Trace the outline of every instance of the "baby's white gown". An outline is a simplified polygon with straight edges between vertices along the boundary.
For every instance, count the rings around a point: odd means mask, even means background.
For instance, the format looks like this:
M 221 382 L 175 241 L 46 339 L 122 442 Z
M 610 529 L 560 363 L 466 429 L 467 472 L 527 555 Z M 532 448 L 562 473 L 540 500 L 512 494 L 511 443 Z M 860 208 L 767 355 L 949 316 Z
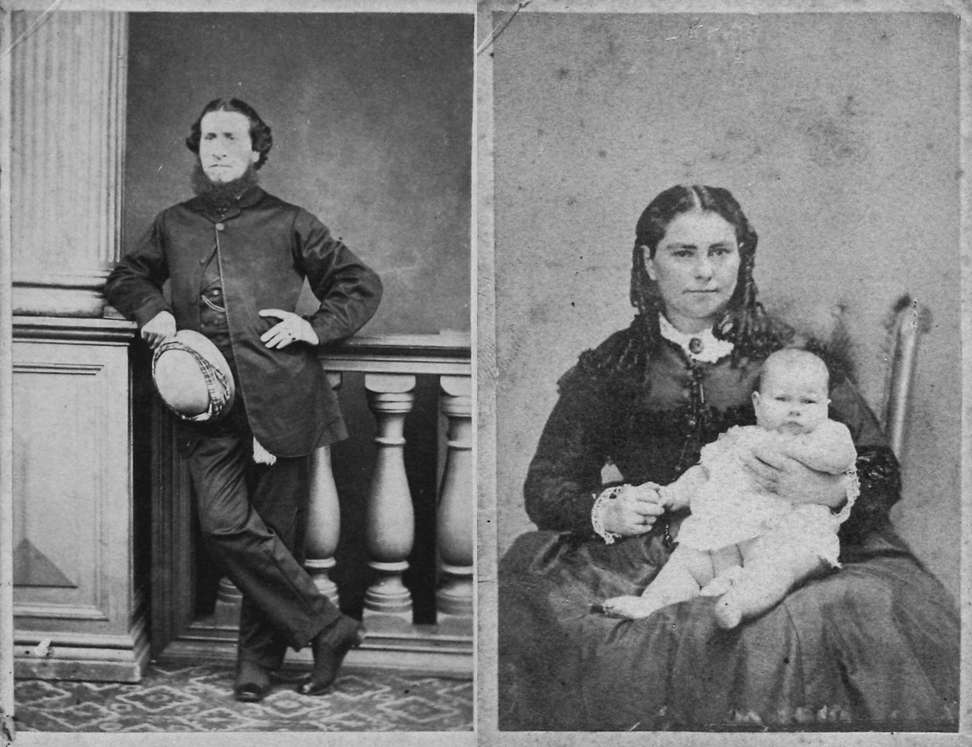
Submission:
M 795 549 L 800 547 L 815 553 L 834 567 L 838 566 L 839 545 L 837 531 L 841 523 L 849 516 L 855 495 L 849 494 L 847 502 L 839 513 L 833 513 L 829 507 L 817 504 L 796 504 L 764 490 L 753 482 L 740 457 L 767 440 L 795 438 L 755 426 L 735 426 L 701 449 L 700 462 L 708 471 L 709 479 L 691 499 L 691 515 L 684 520 L 678 532 L 677 541 L 683 546 L 702 551 L 712 551 L 759 537 L 771 531 Z

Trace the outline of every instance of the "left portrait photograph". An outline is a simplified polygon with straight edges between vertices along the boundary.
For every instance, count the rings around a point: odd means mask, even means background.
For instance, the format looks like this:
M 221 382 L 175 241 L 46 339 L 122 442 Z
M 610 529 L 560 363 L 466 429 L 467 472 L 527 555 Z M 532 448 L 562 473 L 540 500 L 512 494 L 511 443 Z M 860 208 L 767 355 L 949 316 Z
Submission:
M 141 10 L 94 10 L 25 2 L 3 7 L 0 70 L 0 233 L 8 294 L 4 477 L 0 518 L 0 612 L 3 739 L 35 745 L 57 732 L 473 732 L 475 696 L 475 501 L 471 319 L 474 14 L 456 5 L 402 12 L 170 12 L 158 2 Z

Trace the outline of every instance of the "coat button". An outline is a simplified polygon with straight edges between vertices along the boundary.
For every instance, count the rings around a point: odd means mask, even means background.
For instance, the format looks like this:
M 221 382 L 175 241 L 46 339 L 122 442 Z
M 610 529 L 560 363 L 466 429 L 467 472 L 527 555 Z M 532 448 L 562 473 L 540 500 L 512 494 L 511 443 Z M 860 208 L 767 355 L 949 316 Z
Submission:
M 221 222 L 219 222 L 215 224 L 215 229 L 220 232 L 224 230 L 225 228 L 225 224 Z

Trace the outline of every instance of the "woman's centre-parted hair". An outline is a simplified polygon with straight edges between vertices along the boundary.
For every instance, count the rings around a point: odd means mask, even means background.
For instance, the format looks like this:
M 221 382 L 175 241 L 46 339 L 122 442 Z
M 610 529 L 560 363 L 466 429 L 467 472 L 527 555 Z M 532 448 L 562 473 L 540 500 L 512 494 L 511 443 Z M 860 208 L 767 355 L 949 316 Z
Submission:
M 665 307 L 657 285 L 648 275 L 645 263 L 645 250 L 653 257 L 671 222 L 680 214 L 698 210 L 714 212 L 727 221 L 735 230 L 740 259 L 736 285 L 723 318 L 717 322 L 714 332 L 719 337 L 732 341 L 739 349 L 735 355 L 754 353 L 779 346 L 781 330 L 769 322 L 758 298 L 753 273 L 758 237 L 733 195 L 725 188 L 700 185 L 676 185 L 659 193 L 643 211 L 636 225 L 636 236 L 632 256 L 630 300 L 643 318 L 655 318 Z
M 191 127 L 190 134 L 185 141 L 189 150 L 198 156 L 201 137 L 201 121 L 206 114 L 216 111 L 236 112 L 242 114 L 248 118 L 252 150 L 259 152 L 259 157 L 254 166 L 255 169 L 260 169 L 266 161 L 273 144 L 271 129 L 251 106 L 242 100 L 234 98 L 219 98 L 211 101 L 207 104 Z
M 636 235 L 633 257 L 630 299 L 632 304 L 640 311 L 660 311 L 662 301 L 655 283 L 649 278 L 645 265 L 644 247 L 648 249 L 648 256 L 653 258 L 658 246 L 672 221 L 680 214 L 696 211 L 707 211 L 716 213 L 734 227 L 740 255 L 740 263 L 735 291 L 730 300 L 730 307 L 738 307 L 745 302 L 745 287 L 747 279 L 752 285 L 752 270 L 758 237 L 738 203 L 729 191 L 723 188 L 698 185 L 676 185 L 660 193 L 643 211 L 636 225 Z

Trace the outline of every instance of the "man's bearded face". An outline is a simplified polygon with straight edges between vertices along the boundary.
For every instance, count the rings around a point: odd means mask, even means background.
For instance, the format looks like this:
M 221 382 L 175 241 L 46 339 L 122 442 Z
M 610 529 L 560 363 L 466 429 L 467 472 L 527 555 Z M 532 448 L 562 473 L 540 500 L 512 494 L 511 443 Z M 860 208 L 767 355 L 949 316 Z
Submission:
M 199 145 L 199 160 L 203 171 L 211 182 L 218 184 L 230 182 L 243 176 L 251 165 L 259 159 L 259 153 L 253 150 L 249 130 L 249 120 L 243 113 L 217 110 L 205 114 L 200 122 L 201 137 Z

